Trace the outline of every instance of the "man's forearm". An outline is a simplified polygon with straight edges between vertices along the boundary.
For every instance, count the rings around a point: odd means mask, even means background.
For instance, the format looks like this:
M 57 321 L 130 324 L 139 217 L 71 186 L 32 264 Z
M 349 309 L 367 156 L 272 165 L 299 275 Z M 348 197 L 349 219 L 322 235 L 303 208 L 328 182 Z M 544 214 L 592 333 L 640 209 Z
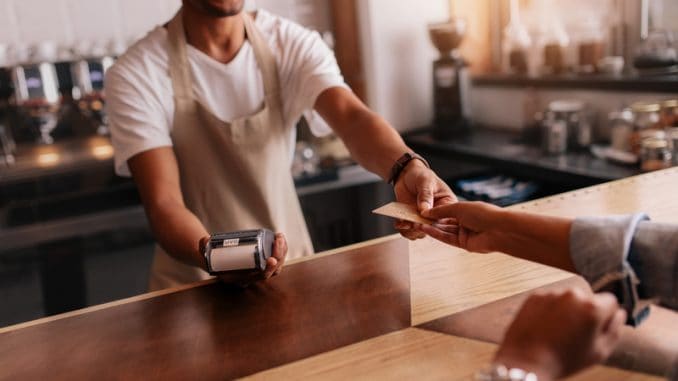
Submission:
M 339 133 L 339 137 L 344 141 L 352 156 L 357 162 L 367 169 L 377 174 L 386 181 L 390 176 L 390 171 L 395 161 L 406 152 L 412 151 L 405 144 L 399 134 L 382 118 L 376 114 L 368 110 L 360 112 L 354 112 L 350 120 L 353 128 L 343 130 Z
M 368 109 L 352 92 L 343 88 L 330 88 L 321 93 L 316 102 L 315 108 L 328 123 L 345 144 L 353 157 L 357 162 L 370 171 L 377 174 L 386 181 L 390 176 L 390 170 L 397 159 L 410 150 L 405 144 L 397 131 L 390 126 L 382 117 Z
M 198 249 L 200 239 L 209 234 L 197 217 L 182 205 L 171 205 L 168 203 L 163 205 L 158 204 L 147 206 L 146 210 L 154 234 L 156 239 L 162 247 L 169 255 L 185 264 L 202 268 L 205 267 L 204 259 Z

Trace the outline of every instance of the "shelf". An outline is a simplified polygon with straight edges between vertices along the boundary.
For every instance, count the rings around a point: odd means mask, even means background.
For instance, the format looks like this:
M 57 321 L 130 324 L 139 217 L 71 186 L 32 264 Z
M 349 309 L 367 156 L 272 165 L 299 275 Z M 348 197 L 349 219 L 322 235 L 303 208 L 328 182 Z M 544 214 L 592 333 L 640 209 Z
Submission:
M 598 74 L 584 75 L 575 75 L 571 74 L 558 76 L 533 77 L 517 75 L 497 74 L 486 74 L 473 77 L 473 86 L 480 87 L 523 88 L 531 87 L 538 88 L 571 89 L 583 89 L 609 91 L 642 92 L 657 92 L 678 94 L 678 74 L 655 76 L 622 75 L 616 76 Z

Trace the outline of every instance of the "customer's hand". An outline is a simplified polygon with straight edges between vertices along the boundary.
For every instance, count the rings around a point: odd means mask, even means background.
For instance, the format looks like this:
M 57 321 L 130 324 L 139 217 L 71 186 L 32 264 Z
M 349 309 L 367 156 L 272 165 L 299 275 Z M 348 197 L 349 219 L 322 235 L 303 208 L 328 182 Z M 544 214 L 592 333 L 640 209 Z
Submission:
M 458 200 L 447 184 L 443 181 L 430 169 L 419 160 L 415 159 L 410 161 L 403 170 L 394 187 L 395 194 L 397 201 L 409 204 L 416 204 L 420 213 L 435 207 L 453 203 Z M 394 226 L 403 236 L 409 239 L 418 239 L 427 236 L 420 230 L 415 228 L 412 223 L 405 221 L 397 221 Z
M 490 204 L 479 202 L 457 202 L 457 203 L 436 207 L 422 213 L 423 216 L 438 221 L 433 225 L 423 225 L 417 226 L 418 230 L 445 243 L 471 251 L 481 253 L 485 253 L 501 249 L 498 245 L 506 240 L 508 227 L 503 226 L 502 215 L 503 209 Z
M 568 376 L 592 365 L 602 362 L 611 354 L 619 339 L 622 327 L 626 318 L 625 312 L 620 309 L 614 296 L 606 293 L 593 295 L 580 289 L 572 289 L 564 291 L 532 294 L 526 301 L 508 330 L 495 357 L 495 362 L 510 368 L 519 368 L 536 373 L 539 380 L 552 380 Z
M 285 236 L 281 233 L 276 233 L 273 248 L 273 252 L 266 262 L 266 267 L 264 271 L 256 270 L 251 270 L 233 271 L 218 275 L 218 278 L 225 283 L 245 287 L 255 282 L 268 279 L 270 277 L 278 275 L 282 270 L 287 254 L 288 248 Z
M 569 241 L 572 219 L 503 209 L 486 203 L 478 202 L 459 202 L 453 204 L 437 207 L 423 213 L 423 216 L 438 221 L 433 225 L 418 225 L 417 229 L 443 242 L 477 253 L 485 253 L 497 251 L 521 258 L 573 272 L 577 271 L 570 255 Z

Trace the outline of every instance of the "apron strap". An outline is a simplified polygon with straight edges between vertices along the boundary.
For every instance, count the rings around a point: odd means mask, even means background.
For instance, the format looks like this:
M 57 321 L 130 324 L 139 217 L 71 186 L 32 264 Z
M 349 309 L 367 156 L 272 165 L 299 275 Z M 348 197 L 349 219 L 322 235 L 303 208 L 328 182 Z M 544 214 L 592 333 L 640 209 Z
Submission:
M 262 73 L 262 77 L 264 84 L 264 89 L 267 96 L 273 95 L 277 93 L 279 89 L 279 82 L 276 62 L 270 48 L 258 28 L 256 27 L 252 18 L 247 12 L 243 12 L 242 16 L 243 18 L 247 37 L 252 47 L 258 64 Z
M 175 98 L 179 100 L 192 100 L 193 81 L 187 56 L 187 44 L 183 25 L 182 10 L 180 9 L 168 25 L 169 61 L 169 70 Z

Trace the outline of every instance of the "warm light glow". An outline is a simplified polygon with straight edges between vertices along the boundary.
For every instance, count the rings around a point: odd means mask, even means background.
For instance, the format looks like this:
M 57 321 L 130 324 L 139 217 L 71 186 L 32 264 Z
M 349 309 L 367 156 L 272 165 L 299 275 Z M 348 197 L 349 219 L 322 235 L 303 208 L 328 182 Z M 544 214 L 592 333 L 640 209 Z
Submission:
M 44 153 L 39 155 L 37 159 L 39 165 L 44 166 L 51 166 L 57 164 L 60 160 L 60 156 L 59 154 L 55 152 L 50 152 L 52 153 Z
M 92 147 L 91 151 L 92 155 L 99 159 L 108 159 L 112 157 L 114 152 L 112 146 L 110 145 L 99 145 L 101 146 L 96 146 Z

